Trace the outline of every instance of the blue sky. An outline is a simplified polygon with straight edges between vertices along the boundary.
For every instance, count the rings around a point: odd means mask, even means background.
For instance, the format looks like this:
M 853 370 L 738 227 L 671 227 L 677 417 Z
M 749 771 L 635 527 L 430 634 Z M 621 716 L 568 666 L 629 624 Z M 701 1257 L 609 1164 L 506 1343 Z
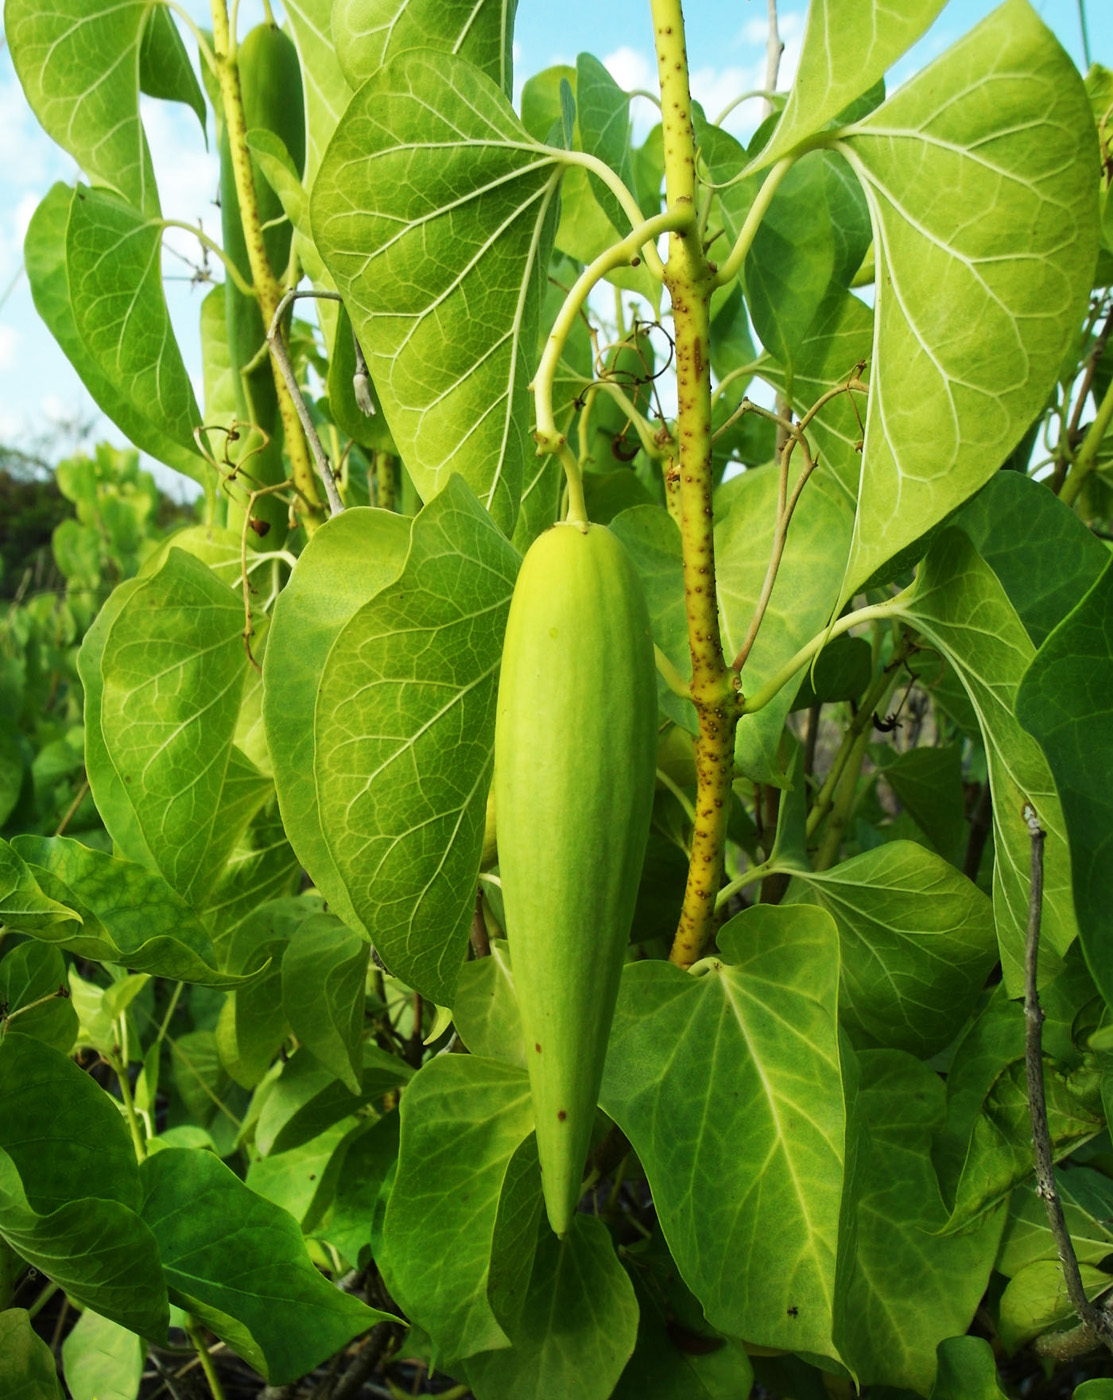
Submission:
M 96 414 L 79 380 L 36 317 L 25 278 L 20 276 L 22 235 L 37 202 L 56 179 L 73 180 L 74 164 L 41 133 L 23 98 L 6 50 L 0 52 L 0 247 L 0 321 L 0 442 L 14 446 L 31 446 L 59 420 Z M 654 71 L 649 4 L 637 0 L 520 0 L 516 30 L 516 80 L 557 62 L 572 61 L 582 48 L 597 54 L 626 87 L 651 86 Z M 766 0 L 688 0 L 685 13 L 693 93 L 712 117 L 738 93 L 762 85 L 765 61 Z M 166 216 L 192 221 L 201 218 L 208 231 L 219 238 L 219 215 L 213 204 L 217 181 L 216 159 L 206 149 L 195 117 L 171 104 L 148 102 L 144 109 Z M 893 82 L 909 77 L 995 8 L 994 0 L 952 0 L 930 31 L 893 71 Z M 202 292 L 189 284 L 189 268 L 175 256 L 174 248 L 189 252 L 192 240 L 168 239 L 163 269 L 173 278 L 167 294 L 190 371 L 198 366 L 197 316 Z M 1031 0 L 1081 68 L 1084 64 L 1077 0 Z M 780 86 L 786 87 L 794 69 L 806 21 L 806 0 L 778 0 L 779 23 L 786 46 Z M 1109 0 L 1086 0 L 1091 57 L 1113 67 L 1113 3 Z M 757 115 L 752 107 L 738 111 L 730 124 L 742 135 Z M 242 0 L 241 29 L 257 21 L 257 0 Z M 101 417 L 96 433 L 120 442 L 120 434 Z M 205 0 L 189 0 L 188 6 L 204 22 Z M 652 114 L 647 103 L 634 121 L 647 128 Z

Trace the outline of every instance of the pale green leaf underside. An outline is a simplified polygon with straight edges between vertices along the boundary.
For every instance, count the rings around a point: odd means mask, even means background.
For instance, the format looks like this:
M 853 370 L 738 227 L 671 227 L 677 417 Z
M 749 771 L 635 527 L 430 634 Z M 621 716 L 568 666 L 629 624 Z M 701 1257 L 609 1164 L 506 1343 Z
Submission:
M 161 258 L 162 221 L 140 216 L 129 204 L 107 192 L 78 186 L 71 201 L 66 237 L 67 272 L 74 325 L 89 355 L 134 411 L 151 420 L 163 435 L 188 451 L 200 418 L 192 387 L 173 332 L 163 288 Z
M 441 1005 L 450 1005 L 463 958 L 479 868 L 492 758 L 497 672 L 518 557 L 461 480 L 455 477 L 415 520 L 407 562 L 398 579 L 357 610 L 333 643 L 321 681 L 315 716 L 315 767 L 322 834 L 355 912 L 391 971 Z
M 512 37 L 517 0 L 335 0 L 332 11 L 332 26 L 339 61 L 352 88 L 358 90 L 362 83 L 394 58 L 412 49 L 424 49 L 460 56 L 488 75 L 510 98 L 512 82 Z
M 836 1014 L 839 961 L 838 932 L 825 910 L 760 905 L 736 917 L 718 936 L 722 959 L 698 979 L 663 963 L 636 963 L 624 969 L 600 1103 L 629 1137 L 649 1178 L 663 1232 L 679 1269 L 713 1327 L 756 1344 L 833 1355 L 832 1324 L 846 1124 Z
M 283 7 L 286 14 L 301 63 L 307 122 L 305 184 L 310 187 L 323 158 L 325 150 L 351 96 L 351 91 L 341 69 L 332 29 L 330 0 L 287 0 Z
M 86 342 L 77 323 L 67 264 L 67 232 L 75 190 L 56 183 L 40 204 L 30 222 L 23 253 L 36 309 L 96 402 L 134 444 L 166 464 L 204 484 L 211 476 L 190 435 L 184 439 L 175 430 L 180 425 L 180 413 L 173 415 L 169 425 L 159 410 L 162 390 L 153 402 L 133 397 L 134 380 L 121 381 L 110 362 L 102 362 Z
M 949 514 L 993 474 L 1044 404 L 1087 303 L 1097 250 L 1096 149 L 1084 91 L 1074 65 L 1024 0 L 1011 0 L 863 121 L 847 129 L 837 144 L 864 183 L 873 221 L 877 264 L 876 334 L 858 513 L 844 588 L 844 601 L 888 560 Z
M 772 139 L 752 163 L 752 170 L 762 169 L 818 131 L 884 76 L 889 67 L 925 32 L 947 0 L 817 0 L 812 0 L 808 14 L 808 22 L 796 77 L 780 121 Z
M 152 7 L 148 0 L 10 0 L 5 9 L 6 38 L 28 101 L 47 133 L 74 158 L 90 178 L 119 192 L 140 211 L 158 214 L 158 199 L 150 156 L 139 113 L 140 59 L 143 31 Z
M 275 607 L 263 669 L 263 709 L 268 747 L 275 759 L 278 801 L 287 833 L 298 858 L 332 908 L 356 929 L 362 927 L 333 861 L 321 829 L 314 769 L 314 716 L 319 680 L 332 644 L 352 615 L 400 573 L 409 545 L 410 523 L 401 515 L 370 508 L 350 508 L 321 527 L 308 542 Z
M 1077 933 L 1071 889 L 1070 858 L 1062 810 L 1048 764 L 1035 740 L 1021 728 L 1015 714 L 1017 688 L 1036 652 L 994 572 L 976 553 L 965 533 L 951 528 L 938 537 L 921 566 L 913 587 L 899 599 L 900 614 L 946 657 L 960 679 L 977 714 L 986 748 L 993 805 L 994 850 L 993 905 L 1005 982 L 1012 997 L 1023 991 L 1023 954 L 1029 890 L 1030 838 L 1022 810 L 1031 801 L 1046 832 L 1042 951 L 1062 956 Z
M 418 52 L 402 56 L 368 81 L 352 101 L 331 143 L 312 193 L 314 240 L 346 303 L 395 441 L 423 500 L 436 495 L 453 472 L 461 473 L 505 532 L 512 530 L 533 445 L 528 389 L 538 337 L 538 319 L 555 224 L 562 155 L 532 142 L 497 86 L 461 58 Z

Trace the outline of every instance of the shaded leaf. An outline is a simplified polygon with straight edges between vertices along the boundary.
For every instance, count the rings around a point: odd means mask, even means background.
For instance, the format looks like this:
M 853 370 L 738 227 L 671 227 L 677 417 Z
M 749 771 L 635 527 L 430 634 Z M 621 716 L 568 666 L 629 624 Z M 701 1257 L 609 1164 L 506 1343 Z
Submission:
M 282 957 L 283 1000 L 293 1033 L 316 1058 L 355 1094 L 360 1093 L 362 1072 L 361 1040 L 364 1023 L 365 987 L 371 950 L 366 940 L 329 914 L 315 914 L 296 927 Z
M 39 942 L 29 941 L 8 950 L 0 963 L 0 1003 L 6 1017 L 5 1031 L 13 1029 L 42 1041 L 65 1054 L 71 1050 L 78 1033 L 78 1019 L 68 995 L 65 960 L 59 950 Z M 61 990 L 65 995 L 56 995 Z
M 510 961 L 509 945 L 505 939 L 492 940 L 489 957 L 472 959 L 461 967 L 453 1009 L 454 1022 L 462 1040 L 472 1054 L 495 1059 L 526 1068 L 525 1050 Z
M 794 515 L 767 610 L 742 673 L 743 693 L 752 693 L 773 676 L 826 622 L 842 568 L 843 552 L 850 533 L 851 518 L 840 490 L 820 474 L 807 483 Z M 772 550 L 777 508 L 778 472 L 769 467 L 748 471 L 728 485 L 729 510 L 715 529 L 716 564 L 723 644 L 728 659 L 738 653 L 758 601 Z M 740 772 L 754 780 L 782 785 L 785 781 L 778 755 L 782 727 L 793 702 L 794 687 L 787 685 L 762 711 L 741 718 L 736 735 L 736 765 Z
M 944 655 L 956 672 L 976 712 L 986 748 L 989 779 L 992 792 L 994 841 L 993 904 L 1005 983 L 1011 995 L 1020 995 L 1023 988 L 1023 952 L 1028 903 L 1030 839 L 1022 808 L 1030 801 L 1047 833 L 1041 955 L 1043 973 L 1055 968 L 1055 954 L 1063 956 L 1077 932 L 1070 888 L 1070 862 L 1063 816 L 1046 759 L 1033 739 L 1021 727 L 1014 713 L 1018 686 L 1035 653 L 1026 632 L 991 568 L 977 556 L 966 535 L 954 529 L 943 532 L 934 542 L 912 585 L 896 602 L 902 616 Z
M 1070 847 L 1073 896 L 1083 950 L 1093 978 L 1108 1003 L 1113 1001 L 1108 895 L 1113 872 L 1113 826 L 1109 785 L 1101 780 L 1113 758 L 1113 646 L 1110 619 L 1113 602 L 1113 566 L 1109 566 L 1078 605 L 1049 636 L 1029 666 L 1017 696 L 1017 715 L 1030 734 L 1034 734 L 1048 760 L 1061 801 Z M 1041 812 L 1042 825 L 1050 825 Z
M 17 1253 L 65 1289 L 78 1302 L 141 1334 L 158 1340 L 165 1336 L 168 1318 L 165 1288 L 154 1240 L 136 1213 L 140 1192 L 134 1149 L 121 1114 L 101 1088 L 61 1053 L 32 1038 L 13 1032 L 0 1041 L 0 1181 L 0 1231 Z
M 1054 627 L 1065 618 L 1095 582 L 1108 563 L 1109 552 L 1076 515 L 1046 485 L 1015 471 L 999 471 L 953 521 L 969 535 L 976 549 L 996 573 L 1036 648 L 1040 647 Z
M 999 1303 L 998 1334 L 1007 1352 L 1012 1353 L 1043 1332 L 1057 1330 L 1077 1324 L 1075 1311 L 1067 1296 L 1061 1263 L 1056 1259 L 1033 1262 L 1016 1273 L 1005 1288 Z M 1113 1287 L 1113 1281 L 1107 1273 L 1086 1264 L 1080 1264 L 1079 1270 L 1087 1297 L 1092 1301 Z
M 70 203 L 65 246 L 66 265 L 74 326 L 85 348 L 117 391 L 136 412 L 153 421 L 162 435 L 187 450 L 194 445 L 193 431 L 201 422 L 191 383 L 176 342 L 164 294 L 161 265 L 162 220 L 141 216 L 131 205 L 110 192 L 78 186 Z
M 949 1212 L 941 1198 L 930 1156 L 932 1135 L 944 1116 L 944 1086 L 938 1075 L 899 1051 L 881 1050 L 861 1054 L 862 1077 L 856 1107 L 865 1135 L 859 1146 L 859 1163 L 856 1255 L 847 1298 L 847 1352 L 863 1385 L 886 1384 L 928 1395 L 936 1378 L 936 1348 L 943 1339 L 966 1332 L 988 1282 L 1004 1220 L 1002 1212 L 966 1235 L 940 1236 Z
M 938 1350 L 938 1375 L 936 1383 L 931 1392 L 931 1400 L 1004 1400 L 1004 1393 L 998 1384 L 996 1359 L 989 1343 L 984 1338 L 969 1336 L 951 1337 L 940 1344 Z
M 210 1152 L 186 1149 L 168 1149 L 148 1158 L 140 1167 L 144 1193 L 142 1216 L 156 1235 L 170 1291 L 178 1305 L 199 1316 L 221 1336 L 226 1330 L 224 1319 L 233 1319 L 242 1331 L 233 1330 L 239 1344 L 245 1331 L 253 1353 L 245 1358 L 260 1368 L 268 1380 L 278 1385 L 297 1379 L 385 1316 L 327 1282 L 311 1264 L 298 1225 L 290 1215 L 254 1193 Z
M 80 926 L 62 925 L 37 935 L 83 956 L 124 965 L 135 971 L 214 986 L 234 985 L 240 979 L 218 971 L 214 947 L 202 922 L 185 901 L 171 889 L 160 875 L 132 862 L 86 846 L 70 837 L 17 836 L 15 848 L 57 899 L 70 905 L 81 918 Z
M 973 1011 L 985 980 L 997 957 L 991 901 L 952 865 L 916 843 L 898 840 L 863 853 L 823 872 L 796 870 L 796 899 L 818 904 L 833 916 L 840 935 L 842 991 L 839 1015 L 859 1038 L 926 1058 L 949 1045 Z
M 0 1386 L 8 1400 L 62 1400 L 62 1392 L 58 1379 L 53 1355 L 45 1342 L 34 1332 L 29 1315 L 25 1309 L 11 1308 L 0 1313 Z
M 468 1360 L 465 1372 L 478 1400 L 496 1400 L 511 1394 L 524 1400 L 563 1400 L 571 1394 L 589 1400 L 607 1400 L 633 1350 L 637 1332 L 638 1310 L 631 1282 L 616 1257 L 610 1235 L 603 1223 L 580 1213 L 566 1237 L 560 1240 L 546 1230 L 541 1236 L 520 1321 L 512 1332 L 510 1349 L 491 1351 Z
M 446 1056 L 428 1062 L 407 1088 L 401 1102 L 401 1146 L 398 1171 L 387 1208 L 384 1230 L 388 1257 L 380 1262 L 391 1291 L 411 1318 L 429 1332 L 440 1356 L 457 1359 L 510 1344 L 487 1299 L 488 1269 L 500 1196 L 512 1155 L 534 1127 L 528 1080 L 525 1070 L 473 1056 Z

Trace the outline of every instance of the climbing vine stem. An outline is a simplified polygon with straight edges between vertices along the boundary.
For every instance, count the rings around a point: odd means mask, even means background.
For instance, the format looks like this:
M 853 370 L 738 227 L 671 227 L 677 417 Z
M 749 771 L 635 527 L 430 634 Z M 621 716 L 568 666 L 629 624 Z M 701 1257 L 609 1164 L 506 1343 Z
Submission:
M 269 263 L 260 217 L 246 135 L 246 120 L 234 32 L 225 0 L 212 0 L 213 46 L 235 184 L 252 281 L 265 325 L 270 327 L 284 292 Z M 307 529 L 315 529 L 320 512 L 320 501 L 314 471 L 298 414 L 279 365 L 272 356 L 271 362 L 286 446 Z
M 715 280 L 693 216 L 671 231 L 664 281 L 671 298 L 675 340 L 677 391 L 676 457 L 669 470 L 679 496 L 688 637 L 693 669 L 691 695 L 697 711 L 699 735 L 696 751 L 697 789 L 687 887 L 670 958 L 678 966 L 689 967 L 700 958 L 714 927 L 717 897 L 721 884 L 733 769 L 734 736 L 739 716 L 738 691 L 723 654 L 717 608 L 714 555 L 711 458 L 710 299 Z M 682 12 L 679 0 L 651 0 L 661 93 L 666 199 L 669 213 L 695 212 L 696 158 Z

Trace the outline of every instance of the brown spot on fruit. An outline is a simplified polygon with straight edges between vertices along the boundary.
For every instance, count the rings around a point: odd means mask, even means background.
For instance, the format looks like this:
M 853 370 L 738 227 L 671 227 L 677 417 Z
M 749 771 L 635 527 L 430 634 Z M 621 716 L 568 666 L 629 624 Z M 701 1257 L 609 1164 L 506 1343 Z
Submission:
M 535 1043 L 535 1052 L 541 1054 L 542 1050 L 540 1043 Z
M 563 1109 L 558 1110 L 557 1117 L 559 1121 L 565 1121 L 567 1117 L 567 1112 Z

